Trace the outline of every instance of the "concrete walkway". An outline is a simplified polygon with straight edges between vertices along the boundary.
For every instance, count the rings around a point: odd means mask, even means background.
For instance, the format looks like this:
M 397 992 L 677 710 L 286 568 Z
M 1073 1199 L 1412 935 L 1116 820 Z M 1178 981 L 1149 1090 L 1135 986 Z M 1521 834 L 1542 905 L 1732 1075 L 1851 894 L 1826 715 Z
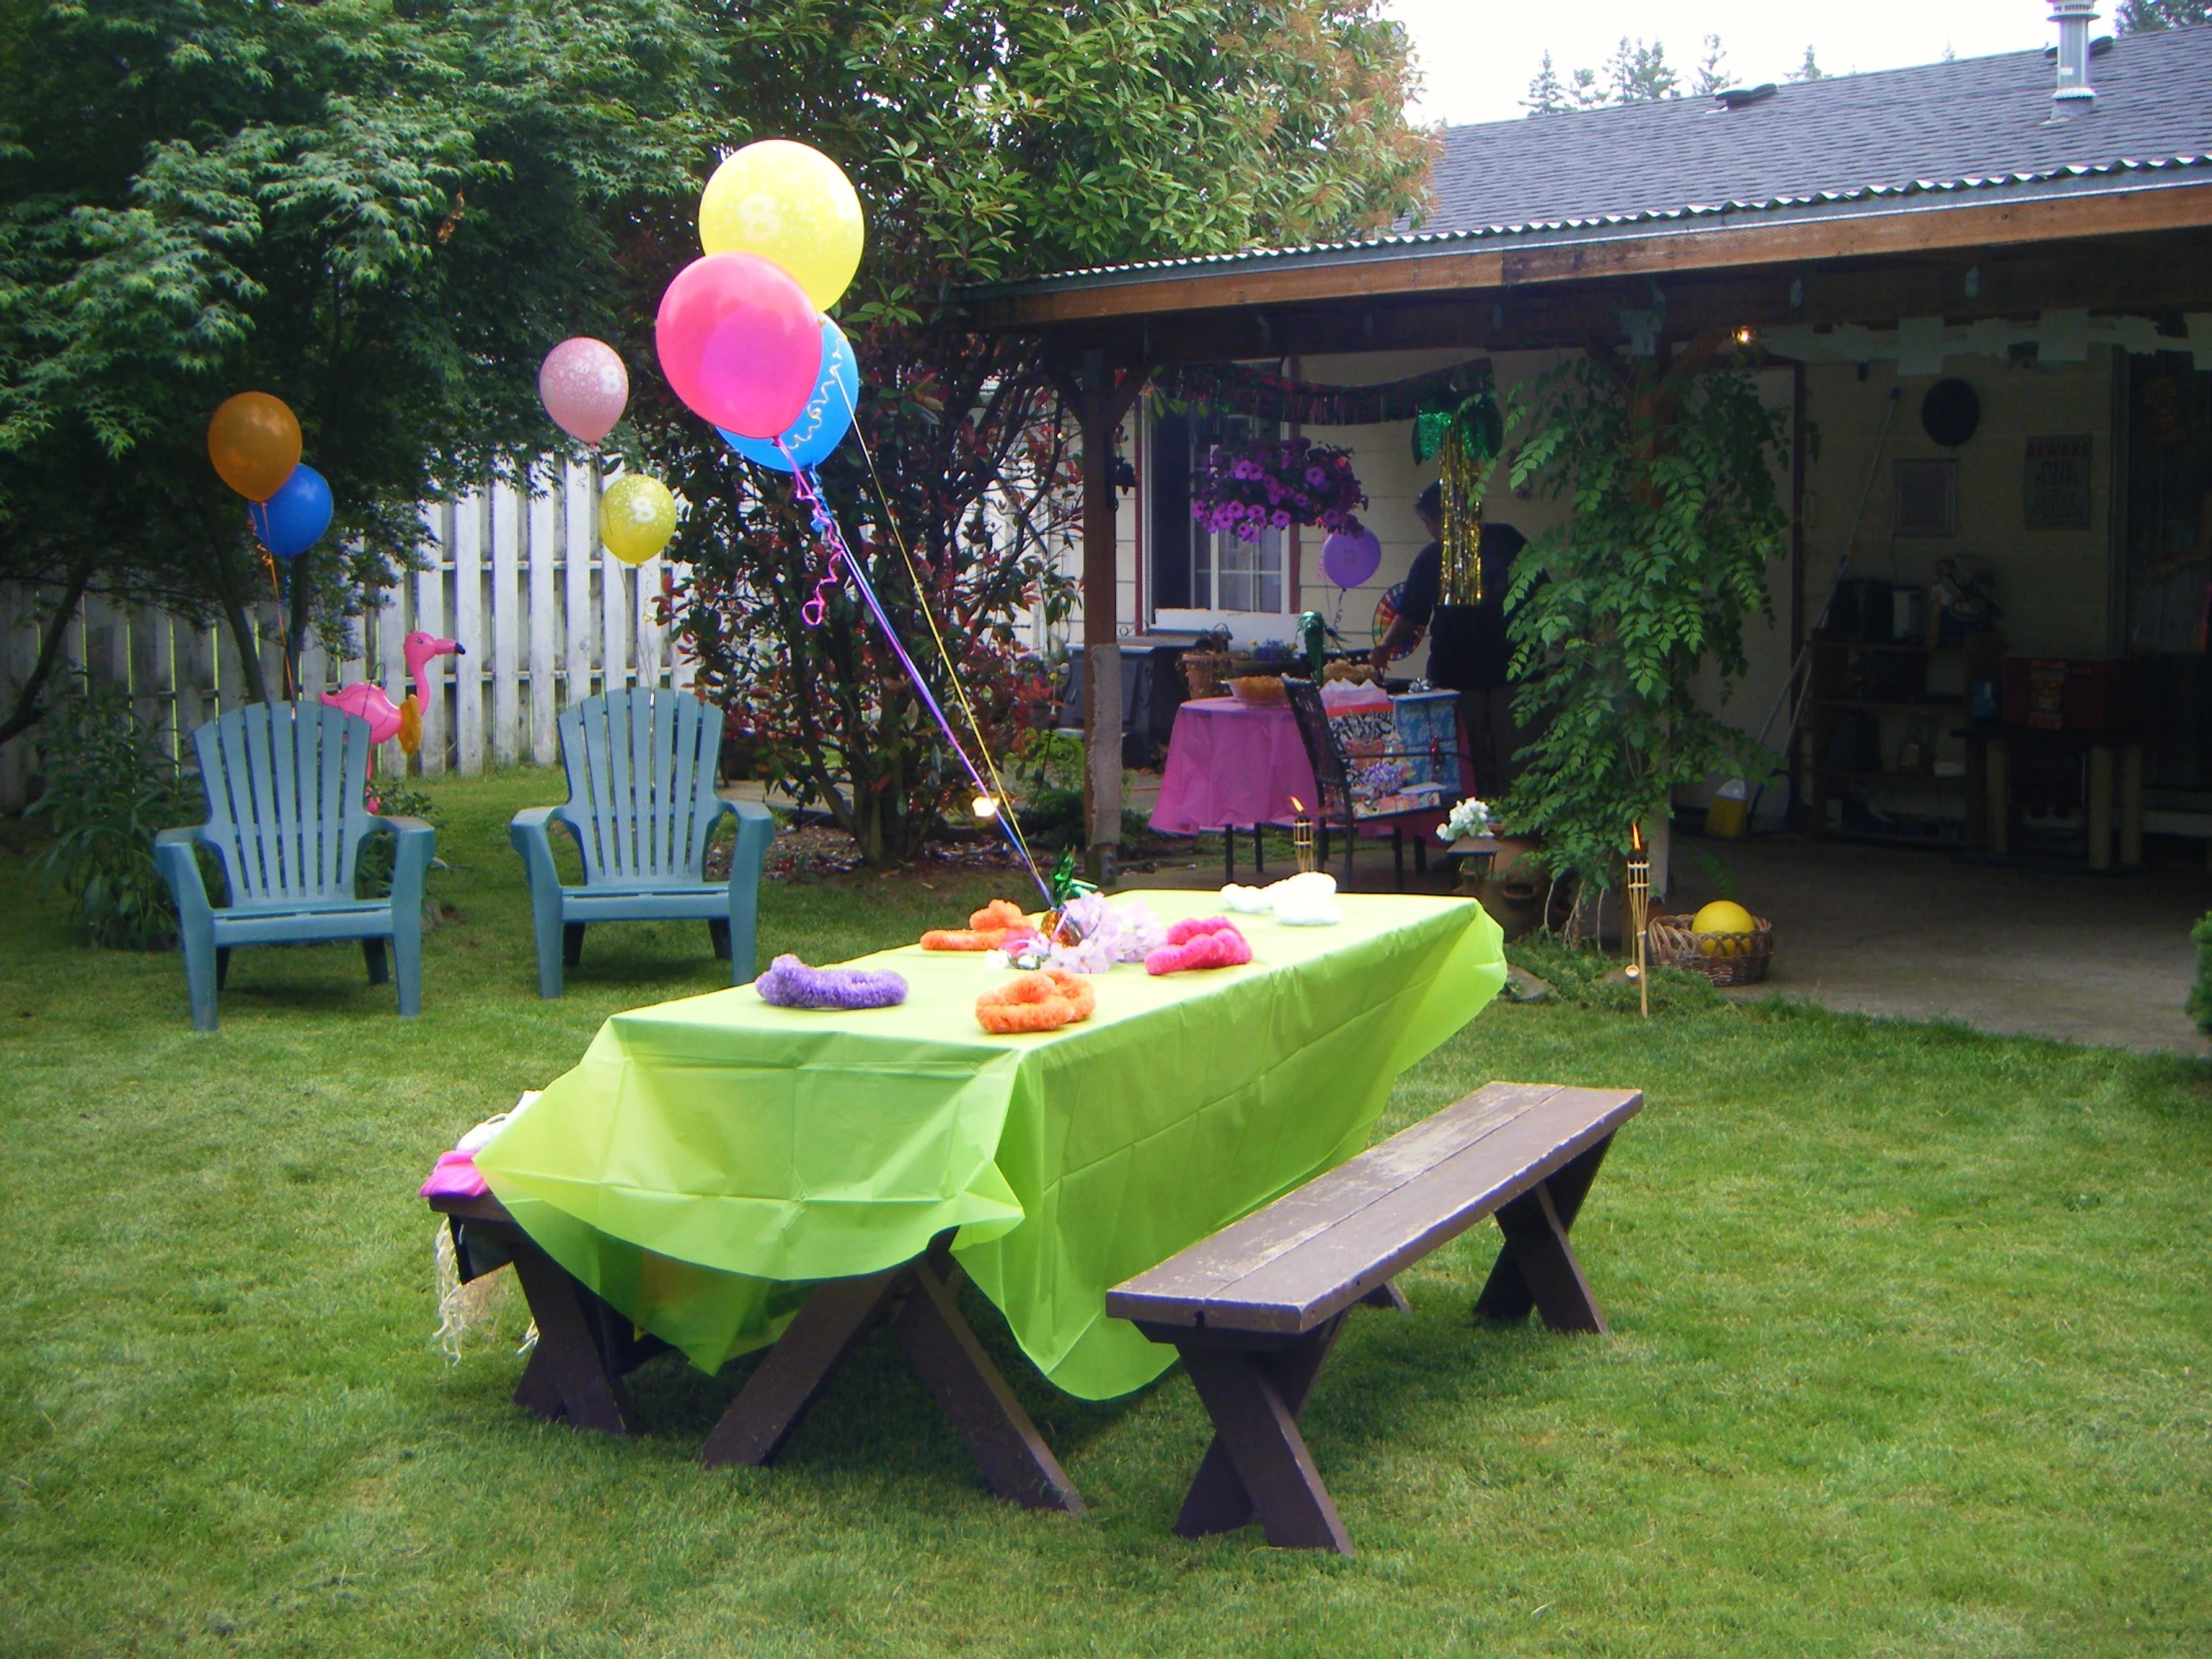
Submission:
M 1958 862 L 1943 853 L 1777 836 L 1742 843 L 1677 840 L 1672 912 L 1717 895 L 1699 854 L 1708 854 L 1726 869 L 1734 896 L 1775 923 L 1777 949 L 1768 982 L 1756 992 L 1805 997 L 1840 1010 L 1955 1020 L 1989 1031 L 2024 1033 L 2138 1050 L 2212 1054 L 2183 1010 L 2196 967 L 2189 929 L 2212 905 L 2212 879 L 2200 863 L 2156 865 L 2127 875 L 2100 876 Z

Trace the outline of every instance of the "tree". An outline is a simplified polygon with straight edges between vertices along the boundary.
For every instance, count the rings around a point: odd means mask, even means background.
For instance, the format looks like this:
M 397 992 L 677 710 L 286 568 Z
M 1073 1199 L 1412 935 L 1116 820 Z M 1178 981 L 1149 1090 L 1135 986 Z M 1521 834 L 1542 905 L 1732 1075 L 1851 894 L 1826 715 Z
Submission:
M 1718 34 L 1708 34 L 1704 39 L 1705 52 L 1698 65 L 1692 91 L 1694 96 L 1711 97 L 1731 86 L 1733 82 L 1725 67 L 1725 51 Z
M 1678 73 L 1666 62 L 1663 44 L 1657 41 L 1646 44 L 1640 37 L 1633 42 L 1623 36 L 1606 68 L 1613 103 L 1622 104 L 1673 99 L 1681 97 Z
M 1743 619 L 1768 608 L 1767 564 L 1783 546 L 1786 518 L 1774 485 L 1787 416 L 1764 405 L 1748 368 L 1722 355 L 1728 336 L 1714 333 L 1669 356 L 1630 357 L 1600 346 L 1547 372 L 1517 402 L 1526 423 L 1510 478 L 1572 503 L 1572 521 L 1541 533 L 1518 560 L 1508 601 L 1518 720 L 1539 733 L 1522 775 L 1498 810 L 1506 825 L 1542 835 L 1545 861 L 1556 871 L 1572 868 L 1602 889 L 1612 885 L 1633 825 L 1667 811 L 1673 791 L 1724 770 L 1765 766 L 1755 742 L 1700 706 L 1692 682 L 1709 662 L 1728 684 L 1744 671 Z
M 1551 54 L 1546 50 L 1542 56 L 1538 71 L 1529 84 L 1522 106 L 1530 116 L 1537 116 L 1564 113 L 1578 107 L 1556 71 Z
M 93 591 L 229 625 L 256 697 L 264 695 L 246 610 L 271 579 L 248 534 L 244 505 L 214 478 L 202 437 L 210 411 L 228 393 L 256 386 L 283 396 L 301 417 L 307 459 L 329 478 L 338 512 L 324 549 L 303 562 L 296 617 L 336 625 L 417 551 L 420 502 L 545 447 L 532 375 L 543 350 L 562 335 L 604 325 L 618 295 L 610 208 L 685 193 L 707 146 L 705 89 L 717 75 L 697 9 L 674 0 L 451 0 L 433 5 L 377 0 L 276 7 L 244 0 L 0 0 L 0 581 L 55 585 L 42 668 L 79 593 Z M 36 674 L 0 727 L 4 738 L 36 721 L 46 687 Z
M 1787 73 L 1787 79 L 1794 83 L 1809 83 L 1828 78 L 1828 74 L 1817 63 L 1813 46 L 1808 44 L 1801 65 Z
M 2115 13 L 2118 30 L 2123 34 L 2177 27 L 2186 27 L 2212 22 L 2212 0 L 2122 0 Z
M 870 251 L 840 312 L 862 363 L 859 436 L 823 469 L 823 484 L 916 666 L 958 723 L 963 689 L 996 749 L 1042 691 L 1036 666 L 1018 663 L 1010 613 L 1028 598 L 1064 613 L 1067 595 L 1042 554 L 1065 514 L 1069 456 L 1050 364 L 1036 342 L 974 333 L 957 301 L 960 286 L 1040 271 L 1316 239 L 1383 225 L 1416 209 L 1429 145 L 1402 118 L 1410 80 L 1406 36 L 1370 0 L 1218 0 L 1170 8 L 1147 1 L 820 0 L 724 19 L 716 41 L 731 69 L 728 95 L 756 132 L 800 135 L 840 160 L 869 208 Z M 674 552 L 696 570 L 677 617 L 735 720 L 758 736 L 775 776 L 850 830 L 868 859 L 905 857 L 970 788 L 850 591 L 835 591 L 820 628 L 800 614 L 822 571 L 822 550 L 781 479 L 739 474 L 710 430 L 651 394 L 639 413 L 647 450 L 691 505 Z M 630 343 L 639 354 L 660 286 L 693 248 L 680 217 L 639 227 Z M 956 672 L 939 662 L 928 624 L 944 629 Z

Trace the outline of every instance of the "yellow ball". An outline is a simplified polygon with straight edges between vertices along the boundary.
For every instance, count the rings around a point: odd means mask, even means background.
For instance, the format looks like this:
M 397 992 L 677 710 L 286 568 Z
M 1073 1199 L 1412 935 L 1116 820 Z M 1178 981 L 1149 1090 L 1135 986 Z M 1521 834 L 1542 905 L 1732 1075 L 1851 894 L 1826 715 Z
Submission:
M 798 282 L 818 309 L 826 310 L 844 292 L 857 269 L 864 243 L 864 222 L 858 195 L 840 168 L 828 157 L 806 145 L 786 140 L 767 140 L 745 146 L 720 164 L 701 198 L 699 221 L 701 244 L 708 255 L 730 252 L 754 253 L 778 265 Z
M 673 536 L 676 526 L 676 503 L 670 491 L 658 479 L 635 474 L 621 477 L 608 486 L 602 496 L 599 511 L 599 530 L 606 547 L 622 562 L 638 566 L 661 551 Z
M 1757 921 L 1741 904 L 1725 899 L 1708 903 L 1696 913 L 1692 923 L 1693 931 L 1703 934 L 1750 934 L 1757 931 Z M 1724 947 L 1727 954 L 1736 954 L 1737 947 L 1731 944 Z M 1718 947 L 1721 941 L 1712 941 Z

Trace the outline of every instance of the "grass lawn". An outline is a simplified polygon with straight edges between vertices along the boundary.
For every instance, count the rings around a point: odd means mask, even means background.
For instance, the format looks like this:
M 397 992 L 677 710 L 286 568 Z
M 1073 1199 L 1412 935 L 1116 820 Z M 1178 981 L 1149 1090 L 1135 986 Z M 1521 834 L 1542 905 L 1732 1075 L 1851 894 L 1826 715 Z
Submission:
M 637 1379 L 650 1433 L 626 1443 L 540 1424 L 511 1405 L 512 1342 L 448 1363 L 433 1349 L 431 1220 L 413 1190 L 454 1134 L 570 1065 L 609 1012 L 722 983 L 701 924 L 596 928 L 566 1001 L 537 1000 L 520 868 L 503 830 L 513 809 L 560 798 L 552 774 L 433 784 L 445 821 L 434 890 L 456 913 L 427 940 L 423 1017 L 402 1023 L 347 947 L 240 952 L 214 1039 L 192 1035 L 176 959 L 82 950 L 30 895 L 20 856 L 0 853 L 0 1255 L 8 1262 L 0 1369 L 0 1652 L 317 1654 L 2203 1654 L 2212 1650 L 2212 1415 L 2200 1367 L 2212 1365 L 2212 1077 L 2201 1064 L 1775 1007 L 1680 1013 L 1652 1023 L 1568 1006 L 1496 1006 L 1399 1083 L 1389 1130 L 1493 1077 L 1644 1086 L 1650 1105 L 1622 1134 L 1575 1237 L 1614 1337 L 1582 1341 L 1470 1323 L 1495 1232 L 1472 1235 L 1406 1278 L 1413 1318 L 1358 1318 L 1318 1388 L 1307 1431 L 1361 1553 L 1347 1561 L 1262 1548 L 1257 1532 L 1193 1543 L 1168 1532 L 1207 1426 L 1182 1375 L 1103 1407 L 1057 1397 L 1018 1363 L 988 1307 L 969 1308 L 1093 1509 L 1086 1519 L 1033 1515 L 992 1501 L 894 1352 L 874 1337 L 771 1471 L 702 1471 L 691 1457 L 750 1361 L 712 1382 L 663 1359 Z M 839 958 L 967 912 L 978 888 L 866 879 L 765 891 L 761 948 Z

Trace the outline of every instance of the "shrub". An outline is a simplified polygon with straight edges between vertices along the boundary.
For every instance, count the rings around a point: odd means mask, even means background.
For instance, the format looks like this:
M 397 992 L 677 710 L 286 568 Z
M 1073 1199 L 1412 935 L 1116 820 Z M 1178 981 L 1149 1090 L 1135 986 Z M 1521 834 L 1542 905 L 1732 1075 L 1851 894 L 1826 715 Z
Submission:
M 355 868 L 355 894 L 362 898 L 380 898 L 389 894 L 397 837 L 380 830 L 366 838 L 359 850 Z M 385 784 L 375 788 L 377 816 L 415 818 L 435 826 L 440 822 L 433 798 L 422 789 Z
M 151 949 L 167 947 L 176 937 L 176 915 L 170 893 L 153 860 L 153 841 L 158 830 L 197 821 L 198 804 L 176 767 L 138 720 L 126 690 L 85 680 L 56 703 L 40 735 L 38 750 L 43 790 L 26 815 L 41 821 L 54 840 L 31 866 L 42 898 L 58 888 L 74 901 L 73 924 L 88 943 L 114 948 Z

